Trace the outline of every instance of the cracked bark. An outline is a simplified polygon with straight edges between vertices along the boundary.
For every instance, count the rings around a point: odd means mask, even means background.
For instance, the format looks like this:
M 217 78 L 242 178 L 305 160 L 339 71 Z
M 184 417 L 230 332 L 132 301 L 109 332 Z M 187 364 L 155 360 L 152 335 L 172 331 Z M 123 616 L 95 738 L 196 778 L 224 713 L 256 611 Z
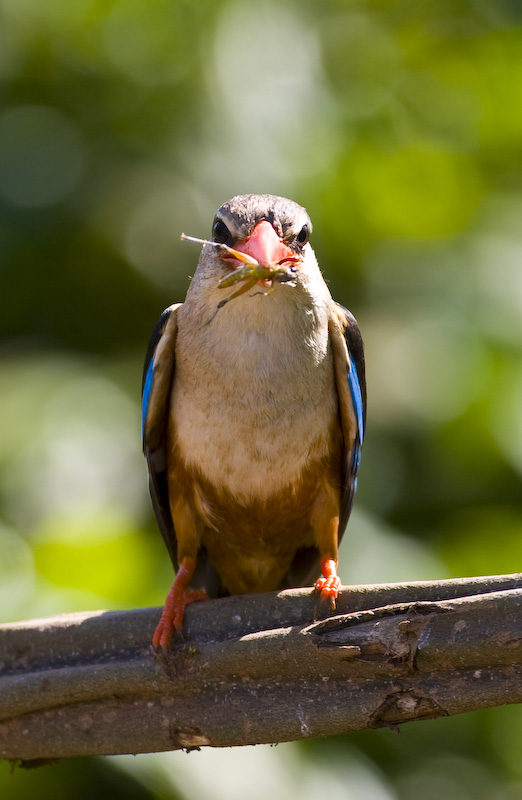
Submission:
M 404 722 L 450 715 L 485 707 L 522 701 L 522 574 L 438 582 L 343 588 L 334 614 L 313 623 L 317 597 L 311 590 L 290 590 L 280 593 L 234 597 L 190 606 L 187 610 L 185 641 L 174 641 L 168 662 L 152 654 L 149 643 L 159 616 L 159 609 L 78 614 L 0 626 L 0 757 L 25 760 L 46 759 L 75 755 L 134 753 L 186 748 L 277 742 L 383 726 L 396 728 Z

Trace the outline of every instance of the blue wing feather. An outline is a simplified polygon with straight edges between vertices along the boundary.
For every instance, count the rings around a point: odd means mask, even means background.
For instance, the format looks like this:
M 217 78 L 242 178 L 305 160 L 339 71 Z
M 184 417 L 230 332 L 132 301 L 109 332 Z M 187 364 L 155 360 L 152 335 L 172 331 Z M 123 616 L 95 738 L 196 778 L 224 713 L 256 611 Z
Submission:
M 142 410 L 143 448 L 149 471 L 149 488 L 153 507 L 160 530 L 168 549 L 173 565 L 177 570 L 177 538 L 170 510 L 167 455 L 168 423 L 172 387 L 175 377 L 175 346 L 177 331 L 176 311 L 181 304 L 175 304 L 164 311 L 152 334 L 145 359 L 142 386 Z M 217 596 L 219 588 L 219 579 L 203 547 L 198 554 L 196 571 L 191 581 L 193 587 L 204 587 L 210 596 Z
M 347 524 L 356 490 L 357 484 L 357 476 L 360 464 L 362 447 L 365 431 L 366 405 L 366 393 L 364 351 L 362 339 L 358 325 L 352 314 L 341 305 L 336 304 L 337 310 L 340 314 L 348 356 L 345 373 L 356 423 L 355 437 L 352 444 L 345 449 L 343 484 L 341 500 L 341 512 L 339 528 L 339 538 L 341 538 Z
M 143 439 L 145 420 L 148 408 L 149 401 L 154 379 L 154 368 L 153 359 L 151 356 L 148 366 L 145 371 L 142 394 L 142 439 Z
M 176 566 L 176 555 L 177 549 L 175 533 L 170 512 L 168 491 L 166 451 L 168 416 L 170 401 L 170 392 L 174 376 L 175 366 L 174 346 L 175 336 L 160 358 L 158 358 L 158 347 L 163 337 L 173 333 L 169 323 L 176 322 L 172 315 L 176 311 L 173 305 L 163 312 L 152 334 L 145 359 L 142 386 L 142 430 L 143 448 L 149 471 L 149 488 L 153 506 L 160 530 L 167 545 L 172 561 Z
M 349 354 L 348 379 L 352 401 L 357 421 L 357 435 L 354 445 L 352 461 L 352 469 L 356 477 L 360 465 L 361 453 L 364 436 L 364 401 L 356 366 L 353 357 Z

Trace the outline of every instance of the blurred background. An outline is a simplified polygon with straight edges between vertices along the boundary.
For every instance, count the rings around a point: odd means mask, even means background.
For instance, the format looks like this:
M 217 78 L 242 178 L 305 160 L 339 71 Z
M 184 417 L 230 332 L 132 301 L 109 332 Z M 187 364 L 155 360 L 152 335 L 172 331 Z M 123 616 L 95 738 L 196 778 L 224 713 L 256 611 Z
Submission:
M 522 570 L 522 95 L 522 5 L 514 0 L 397 0 L 295 0 L 226 2 L 222 0 L 0 0 L 0 609 L 3 622 L 80 610 L 161 605 L 172 579 L 171 567 L 150 510 L 140 446 L 139 398 L 142 362 L 149 335 L 163 307 L 183 298 L 197 259 L 197 246 L 178 241 L 181 232 L 208 237 L 215 208 L 235 193 L 267 192 L 289 196 L 308 208 L 314 223 L 313 245 L 335 298 L 349 307 L 359 320 L 366 345 L 369 399 L 367 436 L 355 509 L 342 547 L 340 573 L 345 583 L 431 579 Z M 0 765 L 0 795 L 10 800 L 88 798 L 105 791 L 115 798 L 285 799 L 330 796 L 374 800 L 515 800 L 522 797 L 522 708 L 505 707 L 459 717 L 405 725 L 400 735 L 384 730 L 280 746 L 67 761 L 28 773 Z

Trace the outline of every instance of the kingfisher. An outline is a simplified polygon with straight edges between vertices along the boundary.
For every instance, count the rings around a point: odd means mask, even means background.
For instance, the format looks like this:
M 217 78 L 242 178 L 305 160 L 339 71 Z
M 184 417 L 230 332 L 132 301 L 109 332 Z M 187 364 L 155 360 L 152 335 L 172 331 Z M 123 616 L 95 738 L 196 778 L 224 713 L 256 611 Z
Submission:
M 181 633 L 187 603 L 223 595 L 264 592 L 314 583 L 320 602 L 334 607 L 341 583 L 337 572 L 339 543 L 346 527 L 356 489 L 366 418 L 366 392 L 363 341 L 354 315 L 333 300 L 308 239 L 313 227 L 305 209 L 292 200 L 265 193 L 235 196 L 219 208 L 212 224 L 212 237 L 203 247 L 184 302 L 172 305 L 163 312 L 153 332 L 145 360 L 142 396 L 143 447 L 148 467 L 150 491 L 154 512 L 176 572 L 153 638 L 153 647 L 168 652 L 174 631 Z M 223 285 L 232 285 L 236 274 L 248 283 L 224 300 Z

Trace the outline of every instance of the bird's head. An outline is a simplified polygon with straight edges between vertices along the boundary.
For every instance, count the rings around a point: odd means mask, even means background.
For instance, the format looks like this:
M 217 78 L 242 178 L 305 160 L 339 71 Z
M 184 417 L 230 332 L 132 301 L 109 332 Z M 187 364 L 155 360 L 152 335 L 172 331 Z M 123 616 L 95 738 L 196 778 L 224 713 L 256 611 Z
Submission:
M 219 208 L 214 219 L 212 229 L 212 241 L 226 245 L 250 257 L 263 266 L 293 265 L 297 268 L 304 259 L 312 225 L 306 210 L 291 200 L 271 195 L 251 195 L 235 196 Z M 236 268 L 241 264 L 231 255 L 222 252 L 220 259 Z
M 196 272 L 187 295 L 187 301 L 214 305 L 215 313 L 222 307 L 241 295 L 250 298 L 271 292 L 276 288 L 275 296 L 285 305 L 299 306 L 327 301 L 330 296 L 321 274 L 313 251 L 308 241 L 312 228 L 311 220 L 304 208 L 291 200 L 277 196 L 248 194 L 233 197 L 219 208 L 213 220 L 211 241 L 195 239 L 204 243 Z M 235 291 L 224 296 L 226 287 L 234 287 Z M 249 311 L 253 308 L 249 300 Z

